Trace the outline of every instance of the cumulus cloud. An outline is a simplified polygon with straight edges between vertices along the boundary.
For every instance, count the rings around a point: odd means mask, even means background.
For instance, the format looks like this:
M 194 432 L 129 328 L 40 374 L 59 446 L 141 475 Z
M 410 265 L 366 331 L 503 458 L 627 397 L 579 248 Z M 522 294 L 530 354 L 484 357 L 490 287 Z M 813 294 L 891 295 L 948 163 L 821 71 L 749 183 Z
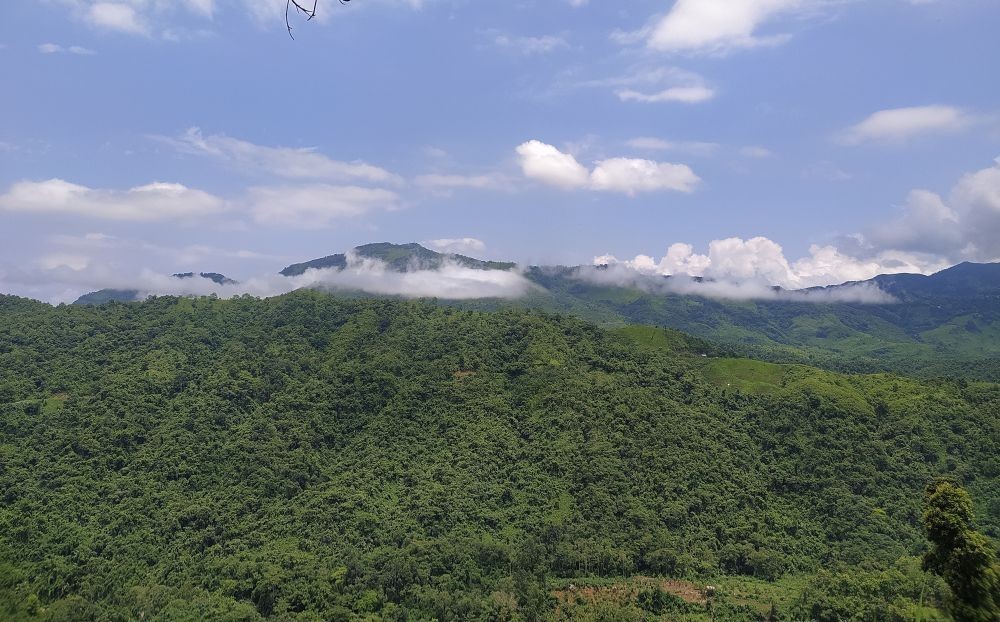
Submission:
M 596 162 L 593 169 L 589 170 L 577 161 L 573 155 L 563 152 L 551 145 L 533 139 L 519 146 L 517 151 L 524 176 L 564 189 L 586 189 L 619 192 L 630 195 L 645 192 L 670 190 L 691 193 L 701 180 L 688 166 L 683 164 L 662 163 L 644 159 L 624 158 L 612 158 Z
M 880 142 L 897 143 L 921 135 L 959 132 L 973 124 L 973 118 L 968 112 L 952 106 L 940 105 L 899 108 L 877 111 L 859 123 L 843 131 L 838 137 L 839 142 L 848 145 L 856 145 L 867 142 Z
M 333 181 L 356 180 L 378 183 L 399 183 L 399 177 L 382 168 L 359 161 L 344 162 L 332 159 L 311 148 L 268 147 L 220 134 L 205 136 L 198 127 L 189 129 L 178 137 L 154 137 L 185 153 L 210 157 L 243 170 L 248 169 L 290 179 L 325 180 Z
M 285 226 L 296 228 L 310 228 L 327 226 L 334 221 L 357 217 L 376 210 L 390 210 L 398 207 L 399 198 L 396 193 L 384 189 L 321 184 L 298 186 L 272 186 L 251 188 L 248 192 L 248 200 L 252 217 L 257 224 Z
M 672 245 L 660 260 L 642 254 L 631 260 L 621 261 L 610 255 L 595 258 L 595 264 L 608 264 L 631 270 L 639 274 L 664 276 L 677 275 L 700 277 L 719 283 L 742 286 L 752 290 L 768 289 L 775 286 L 791 290 L 869 279 L 879 274 L 906 272 L 928 273 L 949 265 L 918 254 L 898 251 L 883 251 L 869 258 L 861 259 L 844 254 L 832 246 L 811 245 L 808 256 L 789 262 L 779 244 L 763 236 L 750 239 L 732 238 L 711 241 L 707 254 L 696 253 L 692 245 L 680 243 Z
M 588 186 L 590 174 L 587 168 L 582 165 L 570 154 L 562 152 L 555 147 L 537 140 L 531 140 L 516 147 L 523 173 L 528 177 L 550 185 L 570 189 Z
M 127 221 L 152 221 L 172 219 L 186 219 L 219 213 L 228 208 L 225 201 L 211 194 L 175 183 L 164 183 L 156 182 L 122 191 L 118 190 L 95 189 L 58 179 L 52 179 L 41 182 L 24 181 L 15 184 L 4 194 L 0 196 L 0 210 L 40 214 L 63 214 L 83 217 Z
M 964 176 L 952 190 L 950 197 L 952 207 L 955 211 L 968 246 L 964 248 L 967 256 L 983 261 L 1000 261 L 1000 157 L 993 166 Z
M 616 191 L 633 196 L 637 193 L 670 190 L 688 193 L 693 192 L 700 180 L 687 165 L 655 162 L 650 160 L 625 158 L 614 158 L 599 161 L 591 173 L 591 187 L 596 190 Z
M 947 254 L 952 252 L 963 245 L 963 237 L 957 213 L 946 205 L 942 197 L 930 191 L 918 189 L 911 192 L 902 206 L 898 216 L 885 223 L 876 226 L 867 236 L 871 243 L 879 247 Z
M 657 51 L 695 53 L 724 53 L 737 49 L 779 44 L 787 40 L 788 36 L 784 34 L 761 35 L 757 32 L 764 25 L 782 15 L 802 10 L 820 4 L 819 0 L 677 0 L 668 13 L 634 36 L 645 40 L 648 47 Z
M 894 217 L 885 223 L 874 227 L 863 235 L 859 244 L 862 251 L 896 249 L 939 256 L 953 262 L 965 260 L 987 262 L 1000 260 L 1000 159 L 994 165 L 965 175 L 960 179 L 946 196 L 924 189 L 913 190 Z
M 443 253 L 462 254 L 469 255 L 483 252 L 486 248 L 486 244 L 481 240 L 469 237 L 463 238 L 447 238 L 432 240 L 425 243 L 429 247 Z
M 703 293 L 723 289 L 731 296 L 770 297 L 766 290 L 774 286 L 793 290 L 867 280 L 880 274 L 905 273 L 931 274 L 961 261 L 1000 262 L 1000 162 L 999 158 L 993 166 L 964 175 L 946 197 L 926 189 L 913 190 L 891 219 L 864 232 L 840 238 L 835 243 L 811 246 L 806 256 L 793 260 L 787 258 L 781 246 L 765 237 L 747 239 L 731 238 L 711 241 L 706 254 L 700 254 L 689 244 L 673 244 L 660 259 L 644 254 L 622 261 L 611 255 L 595 257 L 594 264 L 612 266 L 611 275 L 631 274 L 645 276 L 683 275 L 703 278 L 715 284 L 708 286 L 700 283 L 690 286 Z

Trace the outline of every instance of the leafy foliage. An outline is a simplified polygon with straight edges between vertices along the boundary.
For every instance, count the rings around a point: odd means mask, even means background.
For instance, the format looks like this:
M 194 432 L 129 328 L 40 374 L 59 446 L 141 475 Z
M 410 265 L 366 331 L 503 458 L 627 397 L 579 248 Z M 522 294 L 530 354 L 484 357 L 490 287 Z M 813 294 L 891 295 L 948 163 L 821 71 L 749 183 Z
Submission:
M 874 611 L 914 611 L 920 592 L 895 581 L 892 568 L 923 550 L 920 492 L 930 478 L 944 473 L 965 483 L 980 502 L 976 515 L 986 535 L 1000 534 L 998 385 L 947 381 L 921 383 L 892 375 L 844 376 L 797 365 L 743 376 L 773 385 L 768 391 L 721 385 L 705 342 L 650 328 L 612 333 L 575 318 L 516 310 L 482 313 L 416 302 L 342 299 L 310 291 L 270 299 L 154 298 L 142 303 L 53 307 L 13 297 L 0 297 L 0 617 L 16 620 L 260 620 L 537 620 L 554 615 L 553 580 L 647 574 L 704 581 L 736 576 L 765 583 L 807 577 L 773 599 L 783 617 L 821 604 L 842 612 L 861 590 Z M 690 619 L 766 620 L 770 601 L 759 608 L 720 593 L 717 609 L 691 609 Z M 626 610 L 670 619 L 673 599 L 651 596 Z M 827 580 L 823 568 L 862 568 L 866 574 Z M 930 589 L 923 603 L 935 608 L 945 597 Z
M 954 596 L 952 607 L 955 618 L 960 622 L 986 622 L 1000 618 L 1000 567 L 993 544 L 973 528 L 973 507 L 968 493 L 952 481 L 943 479 L 931 483 L 925 491 L 926 510 L 923 516 L 923 523 L 932 547 L 923 560 L 925 567 L 944 578 L 951 588 Z

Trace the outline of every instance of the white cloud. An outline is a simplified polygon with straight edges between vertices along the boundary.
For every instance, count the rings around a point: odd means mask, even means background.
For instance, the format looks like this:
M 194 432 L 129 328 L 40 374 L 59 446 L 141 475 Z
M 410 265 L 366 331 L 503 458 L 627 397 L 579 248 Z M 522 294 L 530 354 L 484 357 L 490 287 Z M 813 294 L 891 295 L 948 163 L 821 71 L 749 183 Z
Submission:
M 761 26 L 781 15 L 818 4 L 815 0 L 677 0 L 669 12 L 641 34 L 645 36 L 648 47 L 660 51 L 702 53 L 721 53 L 736 49 L 778 44 L 788 39 L 787 35 L 758 36 L 757 31 Z
M 629 195 L 634 195 L 639 192 L 648 192 L 670 190 L 688 193 L 693 192 L 700 180 L 687 165 L 655 162 L 650 160 L 623 158 L 622 157 L 599 161 L 591 174 L 591 188 L 598 190 L 618 191 Z
M 694 86 L 684 86 L 670 87 L 654 93 L 645 93 L 630 89 L 618 90 L 617 95 L 621 101 L 626 102 L 654 103 L 673 102 L 693 104 L 708 101 L 714 98 L 716 92 L 712 89 L 701 85 Z
M 153 183 L 123 191 L 117 190 L 94 189 L 57 179 L 38 182 L 23 181 L 15 184 L 4 194 L 0 196 L 0 210 L 45 214 L 64 214 L 92 218 L 129 221 L 152 221 L 174 219 L 187 219 L 214 214 L 226 209 L 226 201 L 205 192 L 174 183 Z
M 963 176 L 952 189 L 947 199 L 929 190 L 915 190 L 911 192 L 895 217 L 865 233 L 843 237 L 834 244 L 810 246 L 808 255 L 792 261 L 787 259 L 781 246 L 766 237 L 748 239 L 732 238 L 711 241 L 707 254 L 698 254 L 690 244 L 673 244 L 660 260 L 645 254 L 621 261 L 611 255 L 595 257 L 594 264 L 609 264 L 616 269 L 608 273 L 619 279 L 630 273 L 649 276 L 682 275 L 704 277 L 716 284 L 707 289 L 694 285 L 701 294 L 735 297 L 768 297 L 767 288 L 773 286 L 789 289 L 799 289 L 866 280 L 880 274 L 905 273 L 931 274 L 961 261 L 1000 262 L 1000 157 L 994 165 Z
M 536 287 L 517 271 L 479 270 L 448 263 L 438 269 L 397 272 L 390 269 L 381 261 L 349 256 L 347 269 L 313 269 L 295 277 L 285 277 L 269 273 L 222 285 L 200 278 L 179 279 L 145 268 L 92 261 L 85 257 L 50 255 L 36 263 L 36 267 L 20 267 L 0 272 L 6 291 L 17 291 L 53 302 L 71 302 L 84 292 L 102 289 L 136 290 L 139 301 L 151 295 L 216 295 L 224 299 L 246 294 L 263 297 L 275 296 L 303 288 L 356 291 L 372 294 L 414 298 L 433 297 L 452 300 L 487 298 L 517 298 Z
M 323 227 L 339 220 L 355 218 L 376 210 L 390 210 L 398 207 L 399 197 L 393 192 L 383 189 L 321 184 L 299 186 L 256 187 L 249 190 L 248 199 L 252 216 L 255 222 L 262 225 L 274 225 L 301 228 Z
M 66 47 L 52 43 L 46 43 L 38 45 L 38 52 L 45 54 L 49 54 L 68 53 L 78 55 L 93 55 L 97 53 L 92 50 L 76 45 Z
M 693 104 L 705 102 L 715 97 L 715 91 L 700 74 L 677 67 L 667 66 L 645 62 L 630 67 L 619 75 L 604 78 L 567 82 L 560 86 L 574 88 L 606 88 L 613 89 L 615 94 L 621 101 L 647 103 L 675 102 Z
M 536 140 L 532 140 L 522 144 L 516 149 L 524 175 L 550 185 L 568 189 L 584 187 L 589 183 L 590 172 L 571 155 L 560 151 L 554 146 Z
M 929 190 L 919 189 L 911 192 L 895 217 L 883 224 L 874 227 L 859 240 L 860 252 L 873 252 L 885 249 L 894 249 L 944 258 L 953 263 L 963 260 L 985 262 L 1000 261 L 1000 160 L 992 166 L 963 176 L 945 197 Z
M 428 241 L 426 245 L 440 252 L 446 253 L 472 255 L 470 254 L 481 253 L 487 248 L 485 242 L 475 238 L 468 237 L 464 238 L 447 238 Z
M 913 137 L 926 134 L 959 132 L 974 123 L 972 117 L 966 112 L 956 107 L 943 105 L 923 106 L 882 110 L 874 113 L 864 120 L 841 133 L 837 139 L 844 144 L 856 145 L 866 142 L 901 142 Z
M 620 261 L 610 254 L 595 258 L 595 264 L 611 264 L 649 275 L 681 275 L 705 278 L 721 284 L 745 286 L 747 291 L 761 292 L 776 285 L 786 289 L 799 289 L 869 279 L 879 274 L 903 272 L 915 272 L 928 273 L 946 267 L 949 263 L 918 254 L 895 251 L 884 251 L 864 260 L 846 255 L 832 246 L 811 245 L 808 256 L 789 262 L 780 245 L 764 236 L 750 239 L 730 238 L 710 241 L 708 254 L 698 254 L 690 244 L 674 243 L 660 260 L 646 255 L 639 255 L 632 260 Z
M 91 25 L 103 29 L 138 35 L 149 35 L 149 28 L 133 6 L 129 4 L 116 2 L 98 2 L 90 5 L 86 12 L 86 19 Z
M 950 200 L 959 220 L 964 234 L 964 239 L 970 246 L 964 249 L 968 256 L 979 261 L 1000 261 L 1000 157 L 993 166 L 964 176 L 951 192 Z
M 501 33 L 494 36 L 493 41 L 499 47 L 524 56 L 529 56 L 549 53 L 561 49 L 569 48 L 569 44 L 564 37 L 555 35 L 531 36 L 515 36 Z
M 591 172 L 570 154 L 562 152 L 555 147 L 535 140 L 521 144 L 517 149 L 523 173 L 528 177 L 564 189 L 584 189 L 619 192 L 631 195 L 641 192 L 668 190 L 691 192 L 700 180 L 687 165 L 657 162 L 643 159 L 614 158 L 598 161 Z
M 289 179 L 342 180 L 360 180 L 378 183 L 399 183 L 399 177 L 384 169 L 361 161 L 349 162 L 334 160 L 310 148 L 267 147 L 219 134 L 204 136 L 199 128 L 191 128 L 178 138 L 154 137 L 185 153 L 211 157 L 241 169 L 250 169 Z
M 877 225 L 865 238 L 876 247 L 948 254 L 963 246 L 963 236 L 957 213 L 946 205 L 943 199 L 938 194 L 925 190 L 915 190 L 910 192 L 898 216 L 883 224 Z
M 614 258 L 606 256 L 594 259 L 603 261 L 598 267 L 579 267 L 574 275 L 577 279 L 598 284 L 631 287 L 659 295 L 684 295 L 726 300 L 756 300 L 823 304 L 836 302 L 848 303 L 887 304 L 896 301 L 876 286 L 869 284 L 850 285 L 826 290 L 810 289 L 795 290 L 777 289 L 761 281 L 752 280 L 744 281 L 696 279 L 684 274 L 666 275 L 640 269 L 628 263 L 615 263 Z M 650 261 L 649 257 L 639 256 Z

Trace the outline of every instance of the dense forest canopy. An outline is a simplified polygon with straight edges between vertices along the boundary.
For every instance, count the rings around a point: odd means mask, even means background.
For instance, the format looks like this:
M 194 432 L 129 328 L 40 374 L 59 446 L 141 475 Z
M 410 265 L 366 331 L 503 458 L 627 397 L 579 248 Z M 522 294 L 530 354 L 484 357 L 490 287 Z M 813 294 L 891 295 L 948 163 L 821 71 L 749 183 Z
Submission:
M 960 380 L 919 381 L 891 375 L 842 375 L 808 367 L 715 357 L 710 343 L 641 325 L 610 331 L 568 316 L 521 310 L 478 312 L 418 302 L 342 298 L 304 290 L 274 299 L 154 298 L 143 303 L 54 307 L 15 297 L 0 297 L 0 608 L 8 619 L 455 620 L 608 619 L 881 620 L 945 619 L 950 593 L 946 581 L 922 570 L 924 486 L 944 474 L 967 487 L 983 538 L 1000 537 L 1000 385 Z M 668 580 L 699 588 L 685 598 Z

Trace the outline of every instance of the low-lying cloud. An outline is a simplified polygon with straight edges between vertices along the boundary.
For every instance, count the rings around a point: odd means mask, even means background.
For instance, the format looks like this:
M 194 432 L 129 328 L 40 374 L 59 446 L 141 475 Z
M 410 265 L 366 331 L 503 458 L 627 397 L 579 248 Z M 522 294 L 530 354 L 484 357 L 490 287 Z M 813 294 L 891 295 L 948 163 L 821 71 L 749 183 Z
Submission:
M 582 266 L 575 270 L 574 277 L 585 282 L 608 286 L 630 287 L 655 295 L 699 296 L 712 299 L 742 301 L 749 300 L 826 304 L 837 303 L 885 304 L 896 302 L 894 298 L 872 283 L 860 283 L 825 289 L 788 290 L 770 285 L 765 281 L 757 279 L 739 281 L 733 280 L 707 280 L 687 275 L 665 275 L 639 271 L 624 264 L 611 264 L 599 266 Z
M 54 257 L 52 263 L 32 268 L 17 268 L 0 272 L 0 284 L 8 291 L 19 291 L 51 303 L 71 302 L 87 291 L 106 289 L 135 291 L 137 301 L 156 295 L 189 296 L 215 295 L 226 299 L 243 295 L 273 297 L 303 288 L 362 293 L 410 298 L 437 298 L 449 300 L 464 300 L 490 298 L 517 298 L 525 295 L 535 286 L 518 271 L 478 270 L 447 262 L 437 269 L 400 272 L 390 269 L 380 260 L 350 256 L 346 269 L 310 269 L 301 275 L 292 277 L 270 274 L 243 279 L 238 282 L 219 284 L 205 278 L 178 278 L 144 269 L 127 273 L 117 266 L 77 261 L 71 257 L 62 259 Z
M 707 254 L 697 253 L 691 244 L 673 243 L 660 259 L 643 254 L 629 260 L 620 260 L 611 254 L 595 257 L 593 263 L 598 266 L 608 266 L 609 274 L 622 283 L 638 287 L 629 280 L 633 274 L 642 283 L 655 276 L 653 283 L 665 276 L 688 277 L 670 281 L 675 293 L 699 293 L 706 296 L 742 299 L 794 299 L 799 296 L 816 300 L 821 296 L 844 296 L 843 291 L 853 291 L 840 301 L 870 302 L 886 302 L 870 291 L 855 291 L 847 287 L 823 294 L 810 288 L 867 280 L 880 274 L 895 273 L 930 273 L 951 265 L 931 255 L 892 250 L 881 251 L 865 258 L 859 258 L 840 251 L 837 247 L 812 245 L 807 256 L 794 261 L 787 260 L 781 246 L 764 236 L 750 239 L 732 238 L 711 241 Z

